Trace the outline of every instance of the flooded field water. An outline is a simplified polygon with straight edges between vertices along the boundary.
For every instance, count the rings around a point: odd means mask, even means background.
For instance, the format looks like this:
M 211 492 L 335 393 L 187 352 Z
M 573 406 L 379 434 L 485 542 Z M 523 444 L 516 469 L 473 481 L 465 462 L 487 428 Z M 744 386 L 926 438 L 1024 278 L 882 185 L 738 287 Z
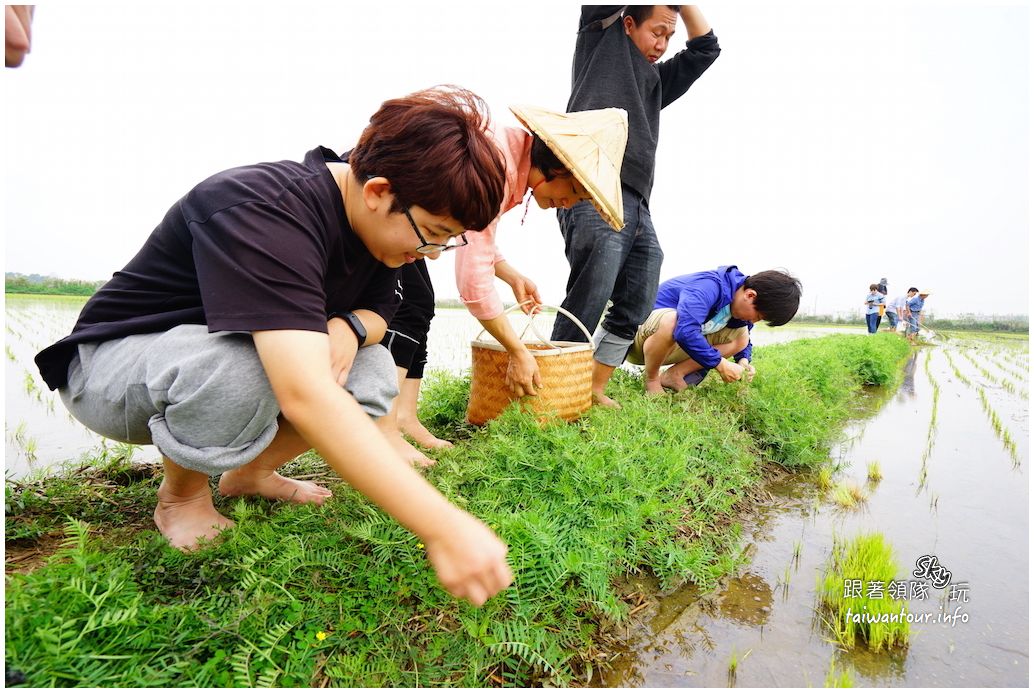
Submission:
M 1028 341 L 968 339 L 917 349 L 905 366 L 905 381 L 895 393 L 869 393 L 866 415 L 853 423 L 830 455 L 840 470 L 833 480 L 854 480 L 869 497 L 855 510 L 843 510 L 819 490 L 814 477 L 791 477 L 767 488 L 773 497 L 747 522 L 748 559 L 743 571 L 715 593 L 702 598 L 691 589 L 664 596 L 658 608 L 631 628 L 628 651 L 604 684 L 631 686 L 822 686 L 831 667 L 853 670 L 855 686 L 893 687 L 956 686 L 1027 686 L 1029 662 L 1028 623 L 1029 494 Z M 832 636 L 818 615 L 817 584 L 835 535 L 845 538 L 880 531 L 894 548 L 902 580 L 915 580 L 912 572 L 921 556 L 933 556 L 950 571 L 955 590 L 930 588 L 925 597 L 908 600 L 911 614 L 931 613 L 930 623 L 913 625 L 909 647 L 873 655 L 862 645 L 845 652 L 829 641 Z M 877 460 L 885 477 L 877 483 L 867 482 L 867 464 Z

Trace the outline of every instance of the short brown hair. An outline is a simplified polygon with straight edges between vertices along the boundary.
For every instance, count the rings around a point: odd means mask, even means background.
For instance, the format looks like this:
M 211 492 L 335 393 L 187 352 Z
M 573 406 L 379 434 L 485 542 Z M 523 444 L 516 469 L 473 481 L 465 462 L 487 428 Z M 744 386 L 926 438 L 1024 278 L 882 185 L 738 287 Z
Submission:
M 501 153 L 488 132 L 488 108 L 482 99 L 470 91 L 450 85 L 440 85 L 399 98 L 385 101 L 372 117 L 349 157 L 349 163 L 359 181 L 378 176 L 388 178 L 395 199 L 390 212 L 400 212 L 412 205 L 420 206 L 432 214 L 452 216 L 468 229 L 484 229 L 498 216 L 504 192 L 505 166 Z

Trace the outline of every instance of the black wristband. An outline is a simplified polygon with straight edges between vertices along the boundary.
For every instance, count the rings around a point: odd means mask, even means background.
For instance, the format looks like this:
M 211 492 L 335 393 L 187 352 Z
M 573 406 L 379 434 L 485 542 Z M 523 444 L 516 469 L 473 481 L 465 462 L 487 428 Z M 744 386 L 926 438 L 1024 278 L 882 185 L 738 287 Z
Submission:
M 365 326 L 354 312 L 349 311 L 347 312 L 335 312 L 330 314 L 328 319 L 337 318 L 343 319 L 349 326 L 356 335 L 360 348 L 364 345 L 368 335 Z

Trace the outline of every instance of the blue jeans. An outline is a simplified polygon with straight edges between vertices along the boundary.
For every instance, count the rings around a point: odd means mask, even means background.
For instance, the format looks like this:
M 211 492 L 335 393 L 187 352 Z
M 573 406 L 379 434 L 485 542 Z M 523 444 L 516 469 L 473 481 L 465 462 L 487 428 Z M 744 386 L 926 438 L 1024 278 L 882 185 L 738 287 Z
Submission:
M 596 328 L 609 300 L 612 304 L 603 322 L 603 329 L 631 346 L 638 327 L 650 314 L 656 297 L 663 254 L 657 239 L 647 204 L 639 194 L 623 186 L 624 228 L 617 233 L 602 219 L 590 203 L 581 202 L 569 210 L 558 210 L 558 218 L 565 243 L 565 253 L 571 268 L 563 307 L 578 317 L 590 332 Z M 552 340 L 585 342 L 585 335 L 571 321 L 558 314 L 552 334 Z
M 880 317 L 878 313 L 870 313 L 865 315 L 868 331 L 871 335 L 872 334 L 876 333 L 878 326 Z
M 892 308 L 888 308 L 886 314 L 891 328 L 896 328 L 898 320 L 898 316 L 896 310 Z

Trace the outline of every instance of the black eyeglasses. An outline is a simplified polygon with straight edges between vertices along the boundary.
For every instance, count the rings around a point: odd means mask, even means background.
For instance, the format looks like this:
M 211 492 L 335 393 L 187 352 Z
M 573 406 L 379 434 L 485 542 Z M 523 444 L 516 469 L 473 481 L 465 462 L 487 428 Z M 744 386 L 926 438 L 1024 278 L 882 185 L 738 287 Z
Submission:
M 452 238 L 450 243 L 444 244 L 429 243 L 422 235 L 418 227 L 407 208 L 403 210 L 421 244 L 420 246 L 416 248 L 416 252 L 426 255 L 431 253 L 449 251 L 467 245 L 468 241 L 463 233 Z

